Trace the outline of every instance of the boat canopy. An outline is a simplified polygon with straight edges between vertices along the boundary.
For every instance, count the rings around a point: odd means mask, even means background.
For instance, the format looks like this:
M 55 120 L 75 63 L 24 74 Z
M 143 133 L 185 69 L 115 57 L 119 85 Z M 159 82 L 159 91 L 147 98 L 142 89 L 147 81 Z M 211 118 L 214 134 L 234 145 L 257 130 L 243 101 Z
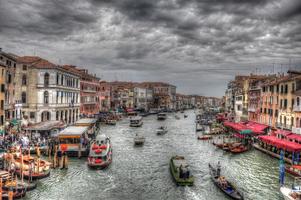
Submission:
M 300 152 L 301 150 L 301 144 L 300 144 L 293 142 L 277 138 L 278 137 L 272 136 L 259 136 L 258 138 L 262 141 L 278 148 L 279 148 L 292 152 Z
M 66 128 L 58 134 L 58 137 L 63 137 L 68 136 L 79 137 L 81 136 L 88 131 L 89 127 L 85 126 L 70 126 Z

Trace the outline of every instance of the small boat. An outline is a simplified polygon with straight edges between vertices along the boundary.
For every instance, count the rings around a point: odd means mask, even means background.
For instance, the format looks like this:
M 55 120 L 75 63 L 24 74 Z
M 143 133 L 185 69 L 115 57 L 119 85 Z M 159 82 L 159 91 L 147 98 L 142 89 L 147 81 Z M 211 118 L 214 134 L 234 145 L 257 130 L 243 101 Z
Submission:
M 166 113 L 161 112 L 157 114 L 157 120 L 165 120 L 167 117 Z
M 157 131 L 157 135 L 162 135 L 167 133 L 168 132 L 167 127 L 162 126 L 158 128 Z
M 184 118 L 187 118 L 188 116 L 189 115 L 184 115 Z
M 192 186 L 194 182 L 194 178 L 189 169 L 189 166 L 183 156 L 173 156 L 170 160 L 170 171 L 177 185 L 184 186 Z
M 113 119 L 109 119 L 111 120 L 107 120 L 106 123 L 108 125 L 116 125 L 117 121 Z
M 296 177 L 301 177 L 301 165 L 292 165 L 290 166 L 285 166 L 285 171 L 290 174 Z
M 180 113 L 184 113 L 184 110 L 181 110 Z
M 212 136 L 208 135 L 201 135 L 203 136 L 198 136 L 198 140 L 211 140 L 212 138 Z
M 112 145 L 110 139 L 104 135 L 97 135 L 95 140 L 92 141 L 90 146 L 90 150 L 88 158 L 88 166 L 90 167 L 94 167 L 105 168 L 109 166 L 112 162 Z
M 229 146 L 229 150 L 230 152 L 235 154 L 242 153 L 248 151 L 248 148 L 242 144 L 240 143 L 237 145 L 234 144 Z
M 132 117 L 130 120 L 130 127 L 141 127 L 143 125 L 142 118 L 141 116 L 135 116 L 137 117 Z
M 179 120 L 181 118 L 177 115 L 175 115 L 175 119 Z
M 9 162 L 11 162 L 15 165 L 16 169 L 16 174 L 21 177 L 21 172 L 22 170 L 23 177 L 26 179 L 33 179 L 33 180 L 37 179 L 41 179 L 49 176 L 50 174 L 50 169 L 51 163 L 46 161 L 42 159 L 34 159 L 36 158 L 29 156 L 31 155 L 23 155 L 22 157 L 20 153 L 10 153 L 5 155 L 5 159 Z
M 301 198 L 301 186 L 296 182 L 300 182 L 300 178 L 296 178 L 291 188 L 283 186 L 280 187 L 280 192 L 282 193 L 284 200 L 300 200 Z
M 224 178 L 226 177 L 220 176 L 220 175 L 217 169 L 216 169 L 209 164 L 209 167 L 211 178 L 216 186 L 219 188 L 220 188 L 220 190 L 233 199 L 237 200 L 241 200 L 245 199 L 243 197 L 231 183 Z
M 145 137 L 141 136 L 140 137 L 137 133 L 136 136 L 134 138 L 134 144 L 138 146 L 141 145 L 143 145 L 145 141 Z
M 198 123 L 196 123 L 196 130 L 197 132 L 201 131 L 205 131 L 205 127 L 201 125 Z

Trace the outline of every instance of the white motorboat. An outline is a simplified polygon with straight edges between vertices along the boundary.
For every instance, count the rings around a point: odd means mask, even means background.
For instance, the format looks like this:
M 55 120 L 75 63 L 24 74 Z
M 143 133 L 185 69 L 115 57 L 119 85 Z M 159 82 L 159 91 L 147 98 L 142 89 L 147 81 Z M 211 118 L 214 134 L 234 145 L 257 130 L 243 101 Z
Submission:
M 130 120 L 130 126 L 133 127 L 141 127 L 143 125 L 142 118 L 141 116 L 135 116 L 137 117 L 132 117 Z
M 301 200 L 301 179 L 299 178 L 295 178 L 295 180 L 291 188 L 283 186 L 280 187 L 280 191 L 282 194 L 285 200 Z M 300 184 L 295 184 L 298 182 Z
M 157 135 L 162 135 L 167 133 L 168 132 L 167 127 L 162 126 L 158 128 L 157 131 Z
M 157 119 L 160 120 L 165 120 L 167 118 L 167 114 L 162 112 L 161 112 L 157 114 Z
M 145 141 L 145 137 L 143 136 L 139 136 L 137 133 L 136 136 L 134 138 L 134 144 L 137 145 L 143 145 Z

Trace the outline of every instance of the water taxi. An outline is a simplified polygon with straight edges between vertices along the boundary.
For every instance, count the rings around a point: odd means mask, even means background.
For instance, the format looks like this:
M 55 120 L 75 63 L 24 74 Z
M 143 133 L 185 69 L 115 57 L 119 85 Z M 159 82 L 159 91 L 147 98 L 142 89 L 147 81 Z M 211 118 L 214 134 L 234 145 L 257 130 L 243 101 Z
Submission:
M 143 136 L 139 136 L 137 133 L 136 136 L 134 138 L 134 144 L 138 146 L 139 145 L 143 145 L 145 141 L 145 137 Z
M 106 123 L 108 125 L 116 125 L 117 121 L 113 119 L 109 119 L 111 120 L 107 120 Z
M 167 114 L 162 112 L 161 112 L 157 114 L 157 120 L 165 120 L 167 118 Z
M 295 178 L 294 182 L 291 188 L 285 186 L 281 186 L 280 189 L 280 191 L 283 196 L 284 200 L 301 200 L 301 184 L 300 186 L 301 179 L 299 178 Z
M 168 132 L 167 127 L 163 126 L 162 126 L 158 128 L 157 131 L 157 135 L 162 135 L 167 133 Z
M 91 167 L 96 167 L 105 168 L 109 166 L 112 162 L 112 145 L 110 139 L 104 135 L 97 135 L 96 139 L 91 142 L 90 150 L 88 158 L 88 166 Z
M 141 127 L 143 125 L 142 118 L 141 116 L 135 116 L 137 117 L 132 117 L 130 120 L 130 126 L 133 127 Z
M 88 149 L 89 151 L 88 145 L 90 140 L 88 137 L 89 131 L 89 127 L 87 126 L 69 126 L 62 131 L 58 134 L 59 144 L 59 151 L 63 151 L 67 153 L 68 155 L 81 157 L 82 155 L 86 156 L 88 153 Z
M 189 171 L 189 166 L 183 156 L 173 156 L 170 160 L 170 171 L 177 185 L 184 186 L 192 186 L 194 182 L 194 178 L 191 174 L 190 169 Z

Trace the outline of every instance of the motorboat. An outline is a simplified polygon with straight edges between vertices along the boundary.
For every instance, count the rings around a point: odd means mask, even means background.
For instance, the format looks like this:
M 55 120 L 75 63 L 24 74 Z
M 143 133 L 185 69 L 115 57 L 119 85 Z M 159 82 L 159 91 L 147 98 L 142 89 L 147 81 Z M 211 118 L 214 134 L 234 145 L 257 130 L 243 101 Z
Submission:
M 116 125 L 117 121 L 114 119 L 109 119 L 111 120 L 107 120 L 106 123 L 108 125 Z
M 295 177 L 294 184 L 293 182 L 292 187 L 281 186 L 280 189 L 280 191 L 283 196 L 284 200 L 301 200 L 301 184 L 300 186 L 301 181 L 300 177 L 296 178 Z
M 143 125 L 142 118 L 141 116 L 135 116 L 137 117 L 132 117 L 130 120 L 130 126 L 133 127 L 141 127 Z
M 95 140 L 92 141 L 90 146 L 90 150 L 88 158 L 88 166 L 90 167 L 94 167 L 105 168 L 109 166 L 112 162 L 112 145 L 110 139 L 104 135 L 97 135 Z
M 173 178 L 177 185 L 184 186 L 192 186 L 194 182 L 194 178 L 185 159 L 184 156 L 180 156 L 176 155 L 178 156 L 173 156 L 170 160 L 170 171 Z
M 167 118 L 167 114 L 163 112 L 161 112 L 157 114 L 157 120 L 165 120 Z
M 145 137 L 143 136 L 141 136 L 137 134 L 136 135 L 134 138 L 134 144 L 138 146 L 141 145 L 143 145 L 145 141 Z
M 157 131 L 157 135 L 162 135 L 167 133 L 168 132 L 167 127 L 163 126 L 162 126 L 158 128 Z

